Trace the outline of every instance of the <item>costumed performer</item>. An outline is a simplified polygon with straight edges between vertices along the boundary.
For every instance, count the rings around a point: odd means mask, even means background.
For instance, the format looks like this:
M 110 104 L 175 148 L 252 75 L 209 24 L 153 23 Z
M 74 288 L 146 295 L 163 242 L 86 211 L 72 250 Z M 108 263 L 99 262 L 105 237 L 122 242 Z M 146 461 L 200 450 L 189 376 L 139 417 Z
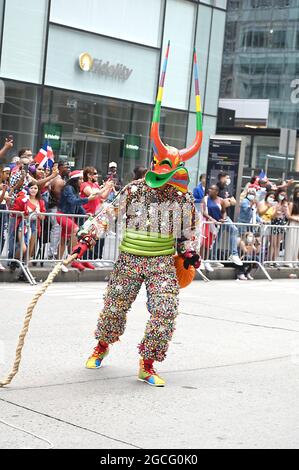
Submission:
M 188 148 L 181 150 L 162 144 L 159 133 L 160 113 L 169 48 L 169 43 L 161 76 L 151 129 L 151 138 L 154 154 L 151 170 L 146 173 L 145 178 L 129 183 L 121 192 L 120 212 L 117 217 L 125 221 L 125 228 L 120 248 L 120 254 L 117 260 L 104 295 L 104 306 L 99 316 L 95 336 L 97 344 L 92 354 L 87 360 L 86 367 L 92 369 L 100 367 L 109 350 L 110 345 L 118 341 L 125 329 L 127 315 L 144 281 L 147 292 L 147 305 L 150 315 L 143 338 L 139 345 L 140 362 L 138 379 L 154 386 L 165 386 L 165 381 L 157 373 L 154 367 L 154 361 L 164 361 L 175 327 L 175 320 L 178 313 L 178 302 L 179 286 L 174 263 L 174 255 L 176 251 L 183 260 L 185 269 L 192 265 L 196 268 L 200 266 L 199 255 L 200 244 L 193 195 L 188 192 L 189 175 L 184 163 L 198 152 L 202 141 L 202 119 L 200 102 L 196 53 L 194 50 L 194 66 L 196 105 L 196 137 L 192 145 Z M 98 233 L 104 227 L 107 232 L 109 224 L 106 211 L 105 217 L 94 218 L 90 224 L 91 230 L 86 229 L 78 233 L 79 245 L 75 247 L 80 258 L 91 244 L 91 232 Z

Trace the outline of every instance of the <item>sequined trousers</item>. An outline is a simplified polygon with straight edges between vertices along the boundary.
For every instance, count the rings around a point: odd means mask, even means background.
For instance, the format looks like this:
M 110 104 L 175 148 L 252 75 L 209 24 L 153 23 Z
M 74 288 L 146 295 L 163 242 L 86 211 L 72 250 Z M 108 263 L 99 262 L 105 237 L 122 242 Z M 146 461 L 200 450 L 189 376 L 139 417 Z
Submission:
M 178 300 L 179 288 L 174 265 L 173 256 L 146 257 L 133 255 L 126 253 L 121 253 L 112 272 L 104 297 L 104 307 L 99 317 L 95 336 L 97 340 L 101 340 L 111 344 L 119 340 L 125 329 L 127 313 L 131 307 L 144 281 L 147 293 L 147 307 L 150 317 L 147 323 L 144 336 L 138 347 L 140 355 L 145 359 L 152 359 L 160 362 L 164 360 L 175 328 L 175 319 L 178 313 Z

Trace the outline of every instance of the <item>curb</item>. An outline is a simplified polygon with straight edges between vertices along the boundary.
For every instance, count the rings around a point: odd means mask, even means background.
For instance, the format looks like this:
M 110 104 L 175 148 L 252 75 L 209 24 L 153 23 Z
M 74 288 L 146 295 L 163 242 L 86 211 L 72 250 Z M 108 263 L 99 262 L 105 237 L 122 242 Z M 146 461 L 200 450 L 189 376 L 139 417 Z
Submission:
M 91 270 L 86 269 L 83 273 L 73 268 L 69 268 L 69 272 L 65 273 L 61 272 L 55 279 L 54 282 L 107 282 L 112 271 L 112 268 L 102 268 Z M 210 272 L 202 271 L 205 276 L 211 281 L 224 280 L 235 280 L 236 278 L 235 269 L 230 267 L 227 267 L 219 269 L 215 269 L 214 272 Z M 299 279 L 299 270 L 288 268 L 272 269 L 267 270 L 272 279 L 285 279 L 292 278 L 291 275 Z M 0 282 L 13 283 L 18 282 L 18 276 L 21 270 L 17 270 L 14 272 L 10 272 L 7 268 L 4 272 L 0 272 Z M 29 270 L 38 283 L 40 282 L 44 282 L 51 270 L 47 268 L 38 268 L 34 267 Z M 258 271 L 253 275 L 256 280 L 267 280 L 264 274 L 259 268 Z M 203 281 L 200 275 L 197 271 L 195 280 Z

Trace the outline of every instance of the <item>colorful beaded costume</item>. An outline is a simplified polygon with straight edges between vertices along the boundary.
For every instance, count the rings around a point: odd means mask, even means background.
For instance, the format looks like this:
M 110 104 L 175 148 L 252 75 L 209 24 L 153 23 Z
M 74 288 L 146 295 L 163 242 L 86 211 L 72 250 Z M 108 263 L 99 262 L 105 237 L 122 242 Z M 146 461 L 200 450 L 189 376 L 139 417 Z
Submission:
M 118 341 L 124 331 L 127 313 L 144 282 L 147 290 L 147 307 L 150 316 L 142 339 L 138 347 L 141 358 L 138 379 L 154 386 L 162 386 L 166 383 L 156 372 L 153 366 L 153 361 L 164 361 L 175 327 L 175 319 L 178 313 L 178 302 L 179 286 L 173 256 L 176 252 L 181 261 L 181 269 L 199 265 L 199 255 L 200 241 L 193 197 L 187 190 L 189 178 L 185 162 L 197 153 L 200 148 L 202 140 L 202 120 L 200 102 L 196 52 L 194 52 L 194 69 L 196 104 L 196 136 L 192 145 L 188 148 L 181 150 L 163 144 L 159 134 L 160 113 L 169 51 L 168 45 L 160 81 L 151 130 L 151 138 L 154 154 L 151 170 L 147 172 L 145 178 L 128 184 L 121 192 L 117 200 L 108 209 L 86 223 L 78 234 L 80 242 L 76 248 L 80 257 L 93 244 L 94 240 L 107 233 L 117 215 L 119 230 L 123 233 L 119 256 L 112 273 L 104 297 L 104 306 L 99 316 L 95 334 L 98 344 L 86 364 L 88 368 L 98 368 L 107 354 L 110 345 Z

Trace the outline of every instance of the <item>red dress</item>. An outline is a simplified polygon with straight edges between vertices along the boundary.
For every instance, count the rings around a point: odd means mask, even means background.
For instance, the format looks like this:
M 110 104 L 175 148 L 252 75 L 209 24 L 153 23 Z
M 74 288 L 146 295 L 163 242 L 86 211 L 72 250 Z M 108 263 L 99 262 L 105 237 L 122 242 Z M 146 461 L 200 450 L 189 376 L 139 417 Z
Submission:
M 36 207 L 30 200 L 28 196 L 21 192 L 18 196 L 14 202 L 13 207 L 11 208 L 14 212 L 15 211 L 23 212 L 25 217 L 29 217 L 29 215 L 35 212 L 37 208 Z M 39 204 L 39 212 L 42 213 L 46 212 L 45 203 L 41 198 L 38 202 Z M 41 222 L 39 218 L 37 218 L 37 226 L 38 236 L 40 236 L 41 232 Z M 16 215 L 16 228 L 18 227 L 22 220 L 21 216 Z

